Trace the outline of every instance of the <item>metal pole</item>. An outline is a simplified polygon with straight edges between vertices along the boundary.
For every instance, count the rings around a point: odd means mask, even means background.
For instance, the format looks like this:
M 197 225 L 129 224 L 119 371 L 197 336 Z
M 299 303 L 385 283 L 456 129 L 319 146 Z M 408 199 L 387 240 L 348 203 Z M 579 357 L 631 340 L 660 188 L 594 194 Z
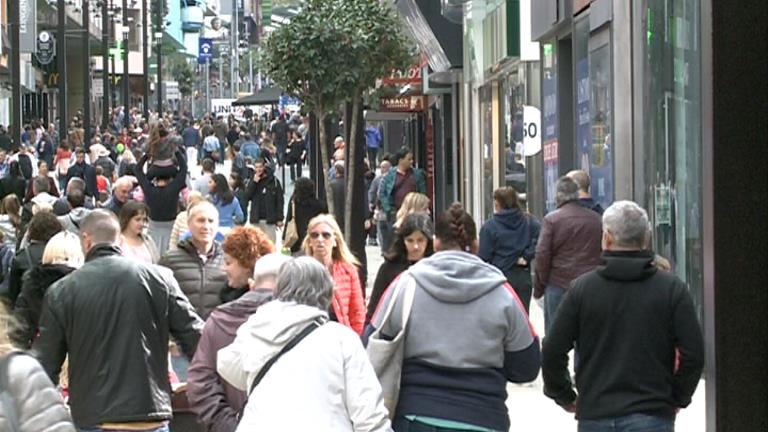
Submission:
M 101 0 L 102 10 L 102 45 L 103 49 L 102 56 L 102 80 L 103 84 L 102 107 L 102 127 L 103 131 L 107 131 L 109 126 L 110 112 L 110 101 L 109 97 L 110 93 L 109 66 L 109 47 L 110 43 L 109 30 L 109 3 L 105 0 Z
M 66 47 L 66 0 L 57 0 L 57 13 L 58 19 L 57 38 L 57 67 L 59 74 L 58 88 L 59 94 L 59 131 L 60 139 L 65 139 L 68 135 L 68 129 L 67 125 L 68 121 L 67 108 L 67 70 Z
M 12 92 L 11 97 L 11 107 L 12 111 L 11 120 L 12 129 L 10 132 L 14 144 L 19 145 L 21 141 L 22 116 L 21 113 L 21 94 L 20 49 L 20 35 L 19 31 L 20 21 L 20 3 L 16 0 L 8 0 L 9 18 L 9 25 L 11 45 L 10 55 L 11 69 Z
M 122 0 L 122 11 L 123 15 L 122 24 L 122 46 L 123 74 L 122 85 L 123 101 L 124 125 L 127 129 L 130 125 L 130 117 L 129 113 L 130 109 L 130 87 L 129 78 L 128 55 L 128 38 L 129 34 L 128 19 L 128 12 L 127 14 L 128 5 L 127 0 Z
M 219 60 L 219 96 L 220 98 L 224 98 L 224 76 L 223 78 L 224 71 L 224 58 L 220 53 Z
M 156 91 L 157 95 L 157 106 L 158 116 L 162 116 L 163 110 L 162 81 L 162 35 L 157 42 L 157 87 Z M 158 6 L 156 19 L 157 23 L 155 29 L 156 32 L 161 33 L 163 32 L 163 22 L 164 18 L 163 14 L 164 8 L 164 0 L 158 0 L 157 5 Z
M 91 86 L 90 43 L 90 7 L 89 0 L 83 0 L 82 7 L 82 17 L 84 30 L 83 35 L 84 52 L 82 61 L 85 73 L 83 78 L 84 92 L 83 118 L 84 134 L 84 143 L 87 148 L 91 141 Z
M 148 4 L 147 0 L 142 0 L 142 48 L 143 70 L 143 115 L 146 121 L 149 119 L 149 97 L 150 93 L 149 86 L 149 72 L 148 37 L 149 33 L 148 14 Z
M 255 93 L 254 81 L 253 64 L 253 49 L 250 43 L 251 34 L 253 30 L 251 21 L 247 21 L 248 23 L 248 30 L 246 38 L 248 42 L 247 44 L 249 55 L 249 81 L 250 93 Z
M 205 113 L 209 112 L 211 108 L 210 107 L 211 102 L 210 99 L 210 59 L 207 58 L 205 65 L 205 85 L 206 103 L 205 107 L 204 112 Z
M 239 4 L 238 0 L 233 0 L 233 20 L 231 24 L 232 36 L 232 47 L 231 52 L 232 57 L 230 62 L 232 74 L 231 93 L 231 98 L 236 98 L 239 93 L 239 9 Z

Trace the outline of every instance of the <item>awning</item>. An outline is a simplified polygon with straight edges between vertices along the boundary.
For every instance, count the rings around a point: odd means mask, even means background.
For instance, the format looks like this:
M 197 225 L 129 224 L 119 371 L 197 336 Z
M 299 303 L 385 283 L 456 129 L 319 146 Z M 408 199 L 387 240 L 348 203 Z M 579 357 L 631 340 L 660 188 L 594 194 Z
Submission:
M 278 104 L 281 96 L 283 94 L 283 90 L 277 87 L 270 87 L 268 88 L 264 88 L 253 94 L 241 97 L 232 103 L 232 106 L 266 105 Z

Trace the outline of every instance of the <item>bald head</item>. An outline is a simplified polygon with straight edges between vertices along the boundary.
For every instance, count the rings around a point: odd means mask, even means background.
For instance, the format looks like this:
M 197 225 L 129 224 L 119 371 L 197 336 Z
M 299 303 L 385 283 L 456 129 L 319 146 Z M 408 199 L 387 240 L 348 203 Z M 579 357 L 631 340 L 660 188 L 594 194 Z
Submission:
M 119 222 L 114 214 L 110 211 L 102 209 L 97 209 L 92 211 L 84 219 L 80 226 L 81 244 L 85 255 L 97 244 L 113 244 L 117 243 L 121 232 Z
M 574 170 L 567 173 L 566 176 L 573 180 L 577 184 L 579 191 L 580 195 L 589 195 L 590 187 L 590 177 L 585 171 L 581 170 Z

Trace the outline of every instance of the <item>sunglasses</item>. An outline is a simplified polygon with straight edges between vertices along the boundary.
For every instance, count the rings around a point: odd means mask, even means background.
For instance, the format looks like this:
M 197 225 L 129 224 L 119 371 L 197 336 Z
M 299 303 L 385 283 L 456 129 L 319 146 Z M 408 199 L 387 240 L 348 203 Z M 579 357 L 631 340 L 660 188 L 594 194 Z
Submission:
M 310 238 L 313 239 L 317 239 L 321 236 L 326 240 L 328 240 L 332 238 L 333 234 L 329 232 L 311 232 L 310 234 Z

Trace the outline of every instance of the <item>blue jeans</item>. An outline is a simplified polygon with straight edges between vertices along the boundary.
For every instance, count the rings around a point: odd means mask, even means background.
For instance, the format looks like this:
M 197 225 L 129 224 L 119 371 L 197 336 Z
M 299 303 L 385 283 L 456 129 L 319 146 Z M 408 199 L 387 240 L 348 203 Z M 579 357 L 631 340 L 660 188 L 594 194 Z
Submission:
M 674 432 L 674 419 L 666 418 L 643 414 L 633 414 L 614 418 L 595 420 L 580 420 L 578 426 L 578 432 Z
M 552 285 L 547 285 L 545 291 L 545 298 L 544 296 L 545 304 L 544 312 L 545 320 L 545 335 L 550 333 L 551 326 L 559 306 L 565 293 L 565 289 Z
M 393 238 L 394 232 L 393 228 L 390 222 L 386 220 L 377 222 L 378 238 L 379 236 L 378 242 L 381 249 L 382 255 L 388 252 Z
M 99 428 L 78 428 L 78 432 L 138 432 L 134 430 L 129 431 L 127 430 L 121 430 L 109 429 L 107 430 Z M 171 432 L 167 423 L 159 428 L 152 429 L 148 429 L 140 432 Z

